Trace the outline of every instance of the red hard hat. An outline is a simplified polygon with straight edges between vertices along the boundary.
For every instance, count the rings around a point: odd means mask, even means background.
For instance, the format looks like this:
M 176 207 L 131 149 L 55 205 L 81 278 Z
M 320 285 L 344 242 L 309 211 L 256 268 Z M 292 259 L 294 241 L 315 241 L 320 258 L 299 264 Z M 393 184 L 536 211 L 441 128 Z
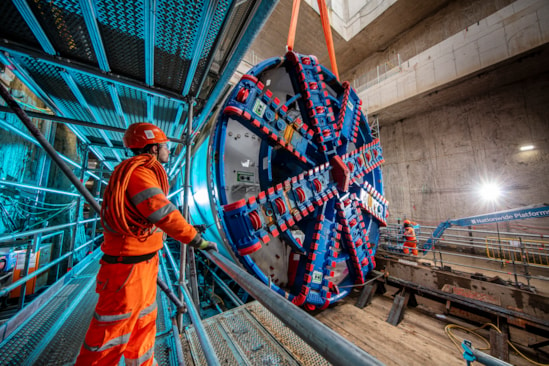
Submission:
M 169 141 L 164 132 L 158 127 L 150 123 L 141 122 L 130 125 L 124 134 L 123 139 L 124 145 L 128 148 L 143 148 L 149 144 L 155 144 L 164 143 Z
M 404 222 L 402 223 L 406 224 L 410 224 L 412 223 L 408 220 L 404 220 Z

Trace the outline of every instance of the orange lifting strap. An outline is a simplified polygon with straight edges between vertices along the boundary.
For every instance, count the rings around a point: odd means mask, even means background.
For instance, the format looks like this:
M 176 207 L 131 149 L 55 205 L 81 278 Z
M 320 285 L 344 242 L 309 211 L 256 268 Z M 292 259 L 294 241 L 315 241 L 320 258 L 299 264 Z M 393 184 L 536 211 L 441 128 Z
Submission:
M 295 39 L 295 35 L 299 10 L 300 4 L 300 0 L 294 0 L 293 3 L 292 13 L 289 31 L 287 43 L 287 52 L 292 51 L 293 49 Z
M 327 8 L 325 0 L 317 0 L 320 12 L 321 22 L 322 24 L 331 64 L 332 68 L 332 71 L 339 81 L 339 76 L 337 66 L 331 30 Z M 294 46 L 295 36 L 297 24 L 297 20 L 299 11 L 300 4 L 300 0 L 294 0 L 293 3 L 292 13 L 288 37 L 287 44 L 287 51 L 292 51 Z

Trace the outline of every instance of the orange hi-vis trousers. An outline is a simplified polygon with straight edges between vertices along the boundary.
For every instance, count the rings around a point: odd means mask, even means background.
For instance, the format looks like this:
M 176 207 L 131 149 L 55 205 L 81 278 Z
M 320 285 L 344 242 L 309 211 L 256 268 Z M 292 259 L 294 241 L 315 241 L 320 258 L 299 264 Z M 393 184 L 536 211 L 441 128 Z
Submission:
M 418 255 L 417 244 L 417 240 L 408 240 L 410 241 L 406 241 L 403 245 L 403 250 L 404 254 L 409 254 L 409 252 L 410 252 L 408 248 L 412 248 L 412 255 L 416 256 Z
M 101 260 L 101 266 L 97 278 L 96 291 L 99 297 L 92 320 L 75 365 L 117 365 L 122 356 L 126 365 L 156 365 L 154 358 L 154 345 L 155 341 L 157 309 L 156 298 L 158 267 L 158 254 L 152 258 L 136 264 L 107 263 Z

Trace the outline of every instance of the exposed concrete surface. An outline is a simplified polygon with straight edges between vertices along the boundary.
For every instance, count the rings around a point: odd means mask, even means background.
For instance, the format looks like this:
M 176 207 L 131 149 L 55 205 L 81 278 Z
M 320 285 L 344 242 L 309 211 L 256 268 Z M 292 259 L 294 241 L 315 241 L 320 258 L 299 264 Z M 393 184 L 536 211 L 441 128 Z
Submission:
M 451 0 L 423 1 L 399 0 L 347 42 L 334 31 L 334 40 L 341 79 L 353 81 L 396 55 L 403 60 L 417 59 L 416 69 L 430 63 L 430 78 L 426 70 L 408 80 L 416 90 L 405 99 L 398 99 L 377 112 L 385 161 L 383 171 L 385 195 L 390 203 L 390 220 L 405 216 L 425 224 L 437 224 L 442 220 L 490 212 L 493 208 L 482 202 L 476 191 L 483 180 L 500 180 L 506 190 L 505 198 L 494 209 L 504 209 L 545 202 L 549 203 L 549 46 L 548 32 L 549 26 L 548 2 L 543 0 Z M 283 56 L 290 19 L 292 0 L 281 0 L 252 47 L 259 61 L 267 57 Z M 324 65 L 329 66 L 319 15 L 309 5 L 301 4 L 295 47 L 296 52 L 315 54 Z M 450 69 L 445 78 L 435 66 L 435 56 Z M 380 99 L 398 95 L 399 89 L 387 90 L 379 87 Z M 528 152 L 518 152 L 519 144 L 534 143 L 536 150 Z M 406 78 L 401 79 L 401 92 L 406 91 Z M 417 85 L 425 85 L 425 89 L 417 89 Z M 541 225 L 548 226 L 545 220 Z
M 433 224 L 448 218 L 457 218 L 492 211 L 488 204 L 483 202 L 477 191 L 482 183 L 489 180 L 495 180 L 501 183 L 505 191 L 505 198 L 494 208 L 505 209 L 549 201 L 549 181 L 547 177 L 549 170 L 549 92 L 549 72 L 537 77 L 513 84 L 452 104 L 439 107 L 434 106 L 427 112 L 395 122 L 381 125 L 380 133 L 385 161 L 383 168 L 385 196 L 390 201 L 390 214 L 392 218 L 405 216 Z M 520 153 L 519 147 L 524 144 L 533 144 L 537 149 Z
M 379 0 L 375 1 L 363 0 L 345 0 L 343 1 L 332 1 L 328 11 L 331 26 L 333 31 L 335 31 L 347 41 L 351 39 L 371 23 L 379 17 L 391 6 L 399 0 Z M 305 3 L 309 4 L 316 12 L 320 14 L 317 0 L 305 0 Z
M 549 2 L 542 0 L 519 0 L 457 33 L 438 44 L 402 63 L 399 73 L 359 93 L 369 114 L 373 114 L 396 103 L 451 83 L 511 58 L 517 56 L 549 42 Z
M 399 0 L 372 21 L 348 42 L 336 32 L 332 31 L 334 45 L 339 72 L 343 81 L 348 79 L 347 73 L 376 52 L 382 52 L 403 33 L 409 30 L 423 19 L 442 7 L 450 0 L 431 0 L 427 1 Z M 292 9 L 293 0 L 280 0 L 270 17 L 252 45 L 250 49 L 261 60 L 271 57 L 281 57 L 285 52 Z M 330 66 L 329 59 L 319 14 L 307 4 L 302 3 L 300 7 L 294 49 L 298 53 L 316 55 L 322 65 Z

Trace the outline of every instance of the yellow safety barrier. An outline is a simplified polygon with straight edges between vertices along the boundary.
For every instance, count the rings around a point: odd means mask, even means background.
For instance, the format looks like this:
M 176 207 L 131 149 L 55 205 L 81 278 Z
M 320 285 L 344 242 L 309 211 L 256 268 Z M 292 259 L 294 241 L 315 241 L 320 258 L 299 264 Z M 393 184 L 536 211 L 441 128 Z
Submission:
M 531 264 L 549 266 L 549 241 L 533 240 L 529 239 L 520 241 L 518 238 L 500 237 L 485 237 L 486 251 L 488 258 L 506 261 L 512 263 L 513 261 Z

